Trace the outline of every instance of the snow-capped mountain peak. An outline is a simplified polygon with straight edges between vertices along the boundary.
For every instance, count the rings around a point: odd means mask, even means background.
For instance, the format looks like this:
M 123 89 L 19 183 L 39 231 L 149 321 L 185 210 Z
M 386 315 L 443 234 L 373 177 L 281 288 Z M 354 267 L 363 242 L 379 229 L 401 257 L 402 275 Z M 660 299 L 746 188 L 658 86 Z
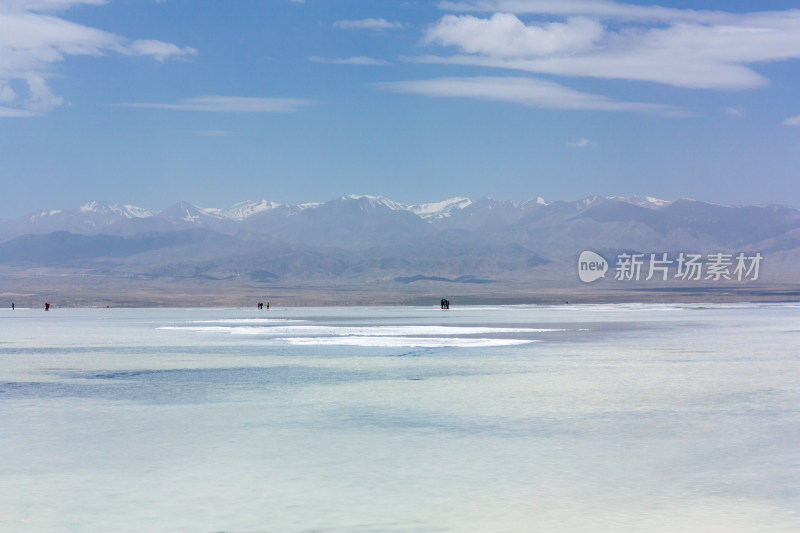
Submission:
M 550 204 L 541 197 L 534 197 L 536 198 L 531 198 L 520 204 L 520 207 L 537 206 L 546 206 Z
M 341 198 L 341 200 L 346 201 L 357 201 L 361 203 L 363 209 L 368 208 L 385 207 L 394 211 L 402 211 L 407 210 L 407 206 L 393 201 L 382 196 L 364 195 L 349 195 Z
M 301 211 L 309 209 L 314 209 L 319 207 L 324 204 L 317 202 L 308 202 L 310 203 L 305 203 L 294 206 L 300 211 Z
M 611 197 L 608 199 L 619 201 L 646 208 L 653 209 L 657 209 L 671 205 L 672 201 L 667 201 L 652 197 L 646 196 L 635 195 L 630 197 Z
M 221 214 L 225 217 L 233 220 L 242 221 L 254 215 L 280 207 L 281 207 L 281 204 L 265 200 L 257 201 L 251 201 L 238 202 L 226 210 L 221 211 Z
M 584 209 L 604 200 L 604 198 L 599 196 L 590 196 L 582 199 L 577 205 L 579 209 Z
M 78 209 L 83 214 L 109 215 L 128 219 L 137 218 L 144 218 L 152 216 L 153 213 L 145 209 L 131 205 L 122 205 L 99 201 L 93 201 L 85 204 Z
M 193 224 L 201 224 L 203 220 L 214 219 L 218 220 L 224 218 L 220 209 L 212 208 L 200 208 L 186 202 L 180 201 L 164 210 L 159 213 L 157 217 L 169 220 L 187 222 Z
M 449 217 L 454 211 L 465 208 L 474 203 L 467 197 L 457 197 L 438 202 L 408 206 L 409 211 L 424 219 L 439 219 Z

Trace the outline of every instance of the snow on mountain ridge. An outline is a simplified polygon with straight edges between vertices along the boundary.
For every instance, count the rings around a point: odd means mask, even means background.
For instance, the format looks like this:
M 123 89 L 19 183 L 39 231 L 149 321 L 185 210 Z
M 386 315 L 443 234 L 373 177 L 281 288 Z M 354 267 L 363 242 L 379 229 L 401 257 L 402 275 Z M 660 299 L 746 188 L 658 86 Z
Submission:
M 62 210 L 41 210 L 29 215 L 30 222 L 33 222 L 41 218 L 51 216 L 55 216 L 64 211 Z
M 182 220 L 186 222 L 197 223 L 205 216 L 220 220 L 224 219 L 241 222 L 257 214 L 283 207 L 289 208 L 290 214 L 305 210 L 318 208 L 325 203 L 311 202 L 294 205 L 278 203 L 262 199 L 258 201 L 250 200 L 239 202 L 227 208 L 208 207 L 202 208 L 182 201 L 160 211 L 154 211 L 128 204 L 115 204 L 99 201 L 91 201 L 72 211 L 87 215 L 98 214 L 114 215 L 128 219 L 159 216 Z M 396 211 L 407 211 L 429 221 L 442 219 L 450 216 L 455 212 L 476 204 L 473 200 L 466 197 L 455 197 L 436 202 L 417 204 L 403 204 L 381 196 L 351 194 L 340 198 L 339 201 L 362 201 L 373 207 L 381 206 Z M 646 196 L 633 196 L 629 197 L 613 196 L 608 197 L 590 196 L 576 202 L 579 208 L 585 208 L 602 200 L 615 200 L 647 208 L 658 209 L 672 204 L 674 202 Z M 28 216 L 31 221 L 70 212 L 58 209 L 50 210 L 43 209 Z M 534 197 L 514 206 L 540 205 L 545 206 L 550 204 L 541 197 Z
M 694 239 L 702 239 L 707 227 L 712 239 L 732 228 L 736 230 L 728 239 L 732 242 L 741 242 L 746 234 L 755 244 L 770 224 L 783 224 L 795 233 L 784 238 L 794 239 L 800 225 L 800 210 L 787 206 L 741 206 L 739 210 L 695 200 L 679 200 L 668 202 L 650 197 L 588 197 L 580 200 L 547 202 L 537 196 L 520 203 L 483 198 L 474 201 L 462 196 L 436 202 L 406 205 L 377 196 L 352 195 L 322 203 L 280 204 L 265 200 L 240 202 L 226 209 L 199 208 L 186 202 L 178 202 L 160 211 L 152 212 L 132 206 L 109 205 L 102 202 L 90 202 L 78 208 L 63 210 L 43 210 L 15 219 L 3 220 L 0 224 L 0 242 L 24 235 L 43 235 L 61 231 L 82 235 L 100 235 L 133 236 L 189 230 L 204 230 L 210 234 L 241 236 L 244 240 L 267 238 L 279 241 L 352 245 L 350 231 L 359 238 L 358 245 L 391 242 L 405 244 L 428 238 L 442 231 L 459 230 L 453 235 L 461 239 L 468 232 L 476 232 L 491 241 L 506 242 L 520 232 L 535 231 L 530 239 L 547 239 L 555 231 L 580 227 L 575 225 L 635 223 L 643 231 L 658 233 L 673 225 Z M 508 236 L 503 228 L 515 228 Z
M 125 205 L 115 204 L 99 201 L 93 201 L 85 204 L 79 208 L 80 213 L 104 215 L 109 214 L 129 219 L 136 218 L 146 218 L 154 215 L 148 210 L 132 205 Z
M 473 203 L 469 198 L 463 197 L 456 197 L 438 202 L 407 206 L 407 210 L 424 219 L 438 219 L 450 216 L 452 212 L 458 209 L 462 209 L 467 207 Z
M 278 209 L 288 217 L 304 211 L 316 209 L 328 203 L 312 202 L 294 205 L 278 203 L 262 199 L 258 201 L 241 201 L 227 208 L 201 208 L 182 201 L 160 211 L 152 211 L 132 205 L 112 204 L 100 201 L 89 202 L 76 209 L 68 210 L 40 210 L 24 217 L 30 224 L 57 224 L 56 219 L 65 221 L 67 217 L 74 221 L 81 219 L 83 224 L 98 228 L 124 220 L 145 219 L 153 217 L 199 225 L 205 220 L 226 221 L 241 223 L 255 215 Z M 416 204 L 403 204 L 381 196 L 350 194 L 332 202 L 358 202 L 362 210 L 381 207 L 396 211 L 406 211 L 428 222 L 434 222 L 446 219 L 467 208 L 474 208 L 494 210 L 502 208 L 503 203 L 514 208 L 525 208 L 551 205 L 541 197 L 531 198 L 519 204 L 512 202 L 499 202 L 486 198 L 476 202 L 466 197 L 455 197 L 436 202 Z M 647 196 L 633 196 L 629 197 L 615 196 L 589 196 L 579 200 L 565 203 L 572 204 L 578 212 L 605 201 L 622 202 L 648 209 L 660 209 L 676 203 Z
M 238 221 L 242 221 L 254 215 L 267 211 L 281 207 L 283 205 L 277 203 L 265 200 L 255 201 L 251 201 L 247 201 L 239 202 L 227 209 L 219 211 L 223 216 L 230 219 Z
M 136 206 L 127 204 L 122 206 L 125 210 L 127 214 L 131 215 L 130 219 L 131 218 L 147 218 L 153 216 L 152 212 L 146 209 Z
M 222 220 L 225 218 L 222 214 L 222 210 L 215 208 L 201 208 L 184 201 L 180 201 L 163 210 L 156 215 L 157 217 L 168 220 L 187 222 L 191 224 L 202 224 L 203 219 Z
M 550 204 L 541 197 L 534 197 L 536 198 L 531 198 L 520 204 L 520 207 L 524 207 L 533 204 L 531 205 L 546 206 Z
M 395 211 L 407 211 L 420 217 L 427 220 L 434 219 L 438 219 L 450 216 L 453 211 L 465 208 L 473 204 L 473 201 L 465 197 L 455 197 L 438 202 L 410 205 L 397 202 L 381 196 L 350 194 L 339 199 L 345 201 L 367 201 L 371 207 L 383 206 Z
M 386 207 L 395 211 L 403 211 L 408 210 L 407 206 L 381 196 L 365 195 L 358 195 L 352 194 L 343 197 L 339 200 L 348 201 L 365 201 L 372 207 Z
M 607 198 L 610 199 L 627 203 L 641 207 L 657 209 L 671 205 L 673 202 L 659 199 L 654 197 L 636 195 L 629 197 L 624 197 L 614 196 Z

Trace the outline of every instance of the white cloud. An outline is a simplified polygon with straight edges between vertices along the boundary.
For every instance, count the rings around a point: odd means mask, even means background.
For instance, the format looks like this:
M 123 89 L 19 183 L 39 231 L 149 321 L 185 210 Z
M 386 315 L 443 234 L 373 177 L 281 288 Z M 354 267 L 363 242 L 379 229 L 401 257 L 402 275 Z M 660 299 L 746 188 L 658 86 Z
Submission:
M 6 81 L 0 80 L 0 102 L 9 102 L 13 101 L 16 97 L 16 93 Z
M 378 84 L 380 88 L 401 92 L 418 94 L 435 97 L 463 97 L 505 102 L 535 107 L 558 109 L 637 112 L 673 116 L 688 116 L 685 112 L 676 107 L 657 104 L 618 101 L 599 95 L 580 92 L 550 81 L 529 78 L 507 77 L 479 77 L 457 78 L 450 77 L 424 80 L 393 82 Z
M 63 60 L 65 55 L 102 55 L 109 50 L 121 51 L 122 47 L 122 39 L 113 34 L 64 20 L 58 17 L 28 12 L 19 12 L 5 13 L 0 10 L 0 74 L 18 73 L 22 71 L 43 69 L 49 64 Z
M 63 98 L 55 96 L 47 86 L 43 77 L 34 73 L 29 73 L 26 78 L 29 88 L 29 95 L 26 101 L 26 108 L 31 111 L 42 113 L 47 112 L 63 104 Z
M 63 104 L 63 98 L 53 94 L 46 80 L 51 77 L 54 65 L 61 62 L 68 56 L 102 56 L 112 53 L 135 56 L 147 56 L 162 61 L 168 58 L 194 55 L 198 52 L 192 48 L 154 40 L 135 40 L 130 42 L 123 36 L 69 21 L 54 13 L 79 4 L 104 4 L 103 0 L 0 0 L 0 90 L 5 104 L 31 112 L 14 116 L 29 116 L 49 111 Z M 8 100 L 8 88 L 14 79 L 28 84 L 27 94 L 14 94 L 14 99 Z M 7 111 L 1 116 L 10 116 Z
M 317 56 L 308 56 L 310 61 L 321 63 L 347 65 L 370 66 L 374 66 L 389 65 L 387 61 L 378 59 L 361 56 L 346 58 L 325 58 Z
M 107 0 L 0 0 L 0 11 L 56 11 L 68 9 L 74 5 L 101 5 L 107 3 Z
M 176 103 L 169 104 L 161 103 L 124 103 L 119 105 L 127 107 L 147 108 L 186 111 L 244 113 L 279 112 L 295 112 L 316 102 L 302 99 L 218 96 L 209 95 L 181 100 Z
M 446 46 L 456 46 L 468 53 L 484 54 L 497 57 L 525 57 L 574 52 L 591 49 L 595 43 L 603 37 L 604 31 L 598 21 L 580 17 L 571 18 L 565 23 L 554 22 L 541 25 L 526 25 L 514 15 L 498 13 L 486 20 L 468 15 L 464 16 L 447 15 L 440 20 L 437 26 L 430 30 L 426 36 L 426 43 L 436 42 Z
M 334 22 L 333 26 L 338 28 L 347 29 L 361 29 L 376 30 L 397 29 L 401 29 L 405 26 L 401 23 L 395 22 L 390 22 L 382 18 L 366 18 L 368 19 L 356 20 L 342 20 Z
M 35 112 L 23 109 L 19 109 L 11 108 L 0 106 L 0 117 L 30 117 L 37 116 L 40 114 Z
M 567 146 L 573 148 L 584 148 L 588 147 L 594 143 L 588 139 L 584 138 L 581 139 L 576 141 L 571 141 L 567 143 Z
M 430 56 L 416 59 L 422 61 L 511 69 L 556 75 L 594 77 L 655 82 L 680 87 L 702 89 L 747 89 L 765 85 L 770 81 L 750 67 L 754 64 L 800 58 L 800 10 L 794 10 L 737 14 L 630 5 L 603 1 L 580 1 L 570 2 L 509 0 L 505 1 L 445 2 L 439 6 L 451 9 L 483 11 L 505 11 L 485 18 L 468 15 L 444 15 L 425 35 L 424 43 L 456 47 L 460 53 L 452 56 Z M 525 23 L 516 14 L 535 15 L 537 19 L 568 16 L 566 22 Z
M 800 115 L 798 115 L 785 119 L 782 123 L 783 125 L 792 126 L 800 126 Z
M 182 48 L 174 44 L 155 40 L 136 40 L 127 47 L 127 51 L 133 55 L 150 56 L 161 62 L 168 58 L 173 57 L 193 56 L 198 54 L 196 49 L 187 46 Z
M 736 16 L 720 11 L 668 8 L 657 5 L 646 6 L 603 0 L 475 0 L 471 1 L 440 1 L 438 7 L 443 10 L 469 12 L 503 12 L 507 13 L 564 16 L 584 15 L 604 19 L 646 22 L 676 22 L 683 21 L 701 23 L 722 23 Z
M 730 107 L 726 108 L 725 112 L 730 116 L 737 118 L 739 118 L 744 117 L 746 113 L 743 107 L 739 106 L 735 107 Z

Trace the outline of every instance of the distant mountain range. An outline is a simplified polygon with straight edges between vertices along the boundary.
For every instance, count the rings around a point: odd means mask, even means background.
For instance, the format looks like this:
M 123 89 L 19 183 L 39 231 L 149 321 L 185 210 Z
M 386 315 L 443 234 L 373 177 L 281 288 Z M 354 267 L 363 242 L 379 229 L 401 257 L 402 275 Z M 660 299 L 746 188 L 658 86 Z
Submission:
M 575 260 L 582 250 L 593 250 L 610 259 L 622 252 L 762 253 L 776 269 L 764 271 L 800 284 L 800 276 L 794 266 L 800 258 L 800 210 L 786 206 L 726 206 L 691 200 L 664 201 L 647 197 L 591 197 L 576 201 L 547 202 L 539 197 L 519 203 L 482 199 L 455 198 L 436 203 L 407 205 L 377 196 L 347 196 L 327 202 L 292 205 L 263 201 L 240 202 L 227 209 L 200 208 L 181 201 L 159 212 L 126 205 L 92 202 L 76 209 L 39 211 L 19 218 L 0 221 L 0 265 L 15 269 L 70 269 L 111 278 L 124 274 L 126 278 L 216 281 L 243 279 L 255 284 L 282 284 L 312 281 L 329 285 L 391 283 L 397 286 L 427 283 L 444 283 L 471 286 L 525 282 L 575 282 Z
M 293 205 L 262 201 L 240 202 L 227 209 L 197 207 L 181 201 L 157 213 L 135 206 L 93 202 L 70 210 L 41 210 L 16 219 L 0 220 L 0 242 L 27 235 L 43 235 L 59 232 L 88 236 L 138 237 L 130 242 L 141 243 L 146 236 L 158 247 L 169 240 L 154 235 L 201 229 L 242 240 L 332 248 L 355 249 L 378 246 L 493 243 L 522 245 L 546 256 L 561 257 L 586 246 L 635 249 L 644 246 L 660 249 L 694 248 L 699 249 L 742 247 L 765 249 L 786 249 L 795 247 L 800 226 L 800 209 L 776 205 L 732 207 L 689 200 L 665 201 L 647 197 L 590 197 L 577 201 L 548 203 L 539 197 L 519 203 L 459 198 L 421 205 L 406 205 L 376 196 L 348 196 L 327 202 Z M 5 255 L 0 261 L 12 259 Z
M 252 231 L 256 233 L 265 233 L 264 222 L 292 218 L 304 212 L 317 210 L 321 213 L 332 213 L 336 211 L 379 211 L 412 214 L 423 220 L 437 220 L 469 207 L 473 202 L 466 198 L 456 198 L 436 203 L 417 205 L 404 205 L 381 197 L 367 196 L 350 196 L 324 203 L 312 203 L 296 205 L 274 203 L 265 200 L 240 202 L 226 209 L 212 208 L 202 208 L 180 201 L 157 213 L 140 207 L 95 201 L 86 204 L 77 209 L 59 210 L 41 210 L 16 219 L 0 221 L 0 239 L 4 240 L 26 234 L 43 234 L 58 231 L 67 231 L 78 234 L 89 235 L 102 233 L 114 235 L 127 235 L 157 231 L 173 231 L 192 228 L 205 228 L 223 232 Z

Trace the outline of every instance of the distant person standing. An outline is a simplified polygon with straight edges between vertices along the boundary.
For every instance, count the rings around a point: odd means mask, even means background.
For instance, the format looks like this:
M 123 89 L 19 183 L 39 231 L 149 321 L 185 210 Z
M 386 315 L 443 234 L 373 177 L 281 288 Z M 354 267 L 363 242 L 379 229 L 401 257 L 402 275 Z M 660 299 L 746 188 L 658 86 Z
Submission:
M 15 304 L 16 303 L 12 302 L 11 307 L 12 311 L 15 310 Z
M 45 304 L 45 311 L 49 311 L 50 307 L 50 305 L 47 301 Z

